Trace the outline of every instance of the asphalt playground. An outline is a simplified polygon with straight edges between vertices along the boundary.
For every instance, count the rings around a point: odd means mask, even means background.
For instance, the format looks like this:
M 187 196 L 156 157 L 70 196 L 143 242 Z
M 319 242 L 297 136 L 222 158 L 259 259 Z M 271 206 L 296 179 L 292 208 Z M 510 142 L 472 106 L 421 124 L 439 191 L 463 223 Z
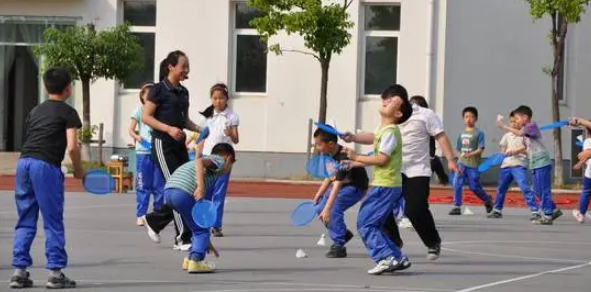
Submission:
M 162 244 L 155 244 L 148 239 L 145 228 L 135 226 L 135 207 L 134 194 L 96 196 L 80 193 L 68 193 L 66 197 L 66 235 L 69 264 L 66 274 L 77 281 L 79 291 L 251 292 L 264 291 L 292 292 L 313 291 L 363 291 L 452 292 L 485 291 L 489 292 L 590 291 L 591 267 L 591 225 L 581 225 L 573 220 L 569 210 L 551 226 L 534 226 L 528 220 L 529 215 L 526 209 L 505 209 L 503 219 L 485 219 L 483 207 L 470 207 L 474 214 L 455 217 L 448 216 L 449 205 L 432 205 L 437 224 L 444 241 L 442 255 L 438 261 L 430 261 L 425 258 L 426 250 L 415 232 L 406 228 L 401 231 L 405 244 L 404 249 L 414 265 L 406 271 L 378 276 L 367 275 L 366 271 L 374 265 L 357 235 L 348 245 L 349 258 L 343 259 L 326 259 L 324 255 L 330 243 L 325 247 L 316 245 L 320 237 L 325 232 L 319 223 L 306 227 L 292 227 L 288 217 L 299 201 L 287 199 L 259 199 L 228 197 L 224 230 L 226 237 L 213 239 L 221 254 L 220 258 L 213 258 L 218 270 L 212 274 L 188 274 L 180 269 L 184 253 L 171 250 L 173 230 L 171 225 L 162 234 Z M 16 215 L 12 192 L 0 192 L 0 281 L 0 291 L 9 291 L 8 280 L 13 272 L 11 266 L 13 231 Z M 44 290 L 46 278 L 42 222 L 32 251 L 34 266 L 30 270 L 36 287 L 24 291 Z M 357 206 L 346 214 L 350 229 L 355 230 Z M 307 258 L 295 258 L 297 249 L 304 249 Z

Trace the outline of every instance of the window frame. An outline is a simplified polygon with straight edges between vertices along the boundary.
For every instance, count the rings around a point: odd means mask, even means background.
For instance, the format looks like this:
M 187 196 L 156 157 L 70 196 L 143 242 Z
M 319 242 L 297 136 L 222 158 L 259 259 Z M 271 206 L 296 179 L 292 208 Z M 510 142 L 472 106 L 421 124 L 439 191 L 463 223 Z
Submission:
M 255 36 L 260 36 L 255 28 L 236 28 L 237 5 L 241 3 L 248 3 L 245 1 L 230 1 L 231 8 L 230 27 L 232 40 L 231 38 L 231 62 L 230 66 L 231 70 L 230 77 L 230 90 L 233 96 L 238 97 L 242 96 L 245 97 L 265 97 L 268 95 L 269 77 L 268 71 L 269 61 L 269 53 L 265 54 L 267 61 L 265 71 L 265 92 L 239 92 L 236 90 L 237 70 L 237 52 L 238 36 L 242 35 Z
M 129 29 L 131 34 L 154 34 L 154 41 L 156 48 L 156 33 L 157 19 L 156 21 L 156 25 L 152 26 L 136 26 L 130 24 Z M 118 23 L 123 24 L 125 21 L 124 10 L 124 6 L 126 2 L 132 2 L 149 3 L 155 5 L 157 10 L 157 4 L 155 0 L 121 0 L 118 5 L 118 9 L 120 12 L 118 16 Z M 140 92 L 141 88 L 129 88 L 125 87 L 124 83 L 120 82 L 119 85 L 119 93 L 136 93 Z M 156 76 L 156 70 L 157 68 L 156 63 L 153 63 L 154 68 L 151 76 Z M 155 53 L 155 48 L 154 49 L 154 55 Z M 154 58 L 156 60 L 155 55 Z
M 366 79 L 366 65 L 367 43 L 367 37 L 376 37 L 397 38 L 396 66 L 396 81 L 399 81 L 400 65 L 399 67 L 400 55 L 401 33 L 402 23 L 399 30 L 373 30 L 365 28 L 365 20 L 366 10 L 368 7 L 381 6 L 393 6 L 402 7 L 400 2 L 387 3 L 371 2 L 364 2 L 362 5 L 359 16 L 359 27 L 361 40 L 360 43 L 360 62 L 359 93 L 360 99 L 364 100 L 367 99 L 374 99 L 381 98 L 379 94 L 366 94 L 366 87 L 365 83 Z M 401 13 L 401 21 L 402 19 L 402 11 Z

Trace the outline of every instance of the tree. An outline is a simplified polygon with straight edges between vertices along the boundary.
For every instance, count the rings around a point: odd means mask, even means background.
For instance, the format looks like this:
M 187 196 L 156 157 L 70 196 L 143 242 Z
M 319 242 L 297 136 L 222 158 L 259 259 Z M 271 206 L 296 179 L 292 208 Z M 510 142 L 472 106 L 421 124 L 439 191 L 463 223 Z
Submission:
M 135 36 L 131 35 L 127 25 L 120 25 L 114 28 L 97 32 L 93 24 L 89 24 L 85 26 L 75 26 L 69 27 L 62 31 L 52 28 L 47 29 L 44 33 L 44 43 L 36 49 L 36 53 L 44 58 L 43 66 L 48 67 L 58 66 L 69 70 L 74 80 L 81 80 L 82 87 L 83 112 L 82 116 L 83 126 L 80 137 L 83 147 L 83 159 L 88 159 L 90 155 L 89 145 L 94 130 L 91 126 L 90 113 L 90 84 L 100 78 L 111 79 L 123 82 L 135 72 L 143 67 L 143 49 Z
M 559 101 L 562 100 L 563 92 L 561 84 L 563 84 L 564 52 L 566 38 L 569 24 L 573 24 L 578 23 L 585 12 L 585 5 L 588 5 L 591 0 L 525 0 L 530 6 L 530 13 L 535 20 L 539 20 L 545 16 L 549 17 L 551 21 L 551 27 L 549 37 L 551 42 L 553 57 L 553 65 L 543 70 L 551 76 L 552 88 L 552 117 L 554 121 L 560 120 L 560 114 Z M 554 146 L 554 156 L 555 166 L 554 171 L 555 185 L 562 186 L 564 181 L 563 172 L 563 162 L 561 132 L 560 127 L 553 130 Z
M 343 0 L 343 4 L 331 3 L 325 3 L 321 0 L 249 0 L 248 5 L 257 9 L 262 12 L 262 16 L 255 18 L 249 23 L 257 29 L 263 41 L 267 41 L 273 36 L 277 35 L 280 31 L 284 31 L 289 35 L 296 33 L 305 39 L 305 47 L 311 51 L 305 51 L 294 49 L 282 48 L 279 44 L 269 45 L 268 50 L 279 55 L 285 52 L 293 52 L 309 55 L 318 60 L 321 68 L 321 82 L 319 114 L 318 118 L 319 122 L 324 123 L 326 119 L 329 68 L 331 60 L 334 54 L 340 54 L 349 43 L 352 35 L 347 31 L 355 25 L 349 19 L 347 9 L 353 0 Z

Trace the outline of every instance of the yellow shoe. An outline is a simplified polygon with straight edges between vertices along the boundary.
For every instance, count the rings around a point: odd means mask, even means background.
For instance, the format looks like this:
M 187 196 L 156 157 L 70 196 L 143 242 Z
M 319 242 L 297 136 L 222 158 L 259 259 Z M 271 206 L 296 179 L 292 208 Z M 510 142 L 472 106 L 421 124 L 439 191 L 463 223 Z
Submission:
M 182 270 L 188 270 L 189 264 L 190 261 L 188 257 L 185 257 L 182 264 Z
M 213 263 L 205 261 L 204 260 L 200 261 L 189 260 L 188 263 L 188 273 L 210 273 L 214 272 L 215 268 L 215 266 Z

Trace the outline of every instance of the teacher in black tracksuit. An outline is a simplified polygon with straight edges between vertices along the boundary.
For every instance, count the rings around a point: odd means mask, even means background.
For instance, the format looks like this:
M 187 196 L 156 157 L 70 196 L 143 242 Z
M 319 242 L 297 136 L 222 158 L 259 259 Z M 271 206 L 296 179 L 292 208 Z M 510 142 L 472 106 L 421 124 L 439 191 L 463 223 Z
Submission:
M 186 55 L 180 51 L 172 51 L 161 64 L 160 76 L 161 80 L 151 90 L 143 108 L 142 121 L 152 128 L 152 157 L 157 163 L 165 180 L 169 179 L 171 174 L 180 166 L 189 161 L 188 153 L 185 144 L 185 136 L 183 129 L 188 129 L 195 132 L 201 131 L 197 125 L 191 121 L 188 114 L 189 102 L 189 91 L 179 83 L 186 80 L 189 72 L 189 61 Z M 179 215 L 166 202 L 160 211 L 148 214 L 143 218 L 151 239 L 156 242 L 160 242 L 159 232 L 174 220 L 176 234 L 173 249 L 188 250 L 191 245 L 191 231 Z

